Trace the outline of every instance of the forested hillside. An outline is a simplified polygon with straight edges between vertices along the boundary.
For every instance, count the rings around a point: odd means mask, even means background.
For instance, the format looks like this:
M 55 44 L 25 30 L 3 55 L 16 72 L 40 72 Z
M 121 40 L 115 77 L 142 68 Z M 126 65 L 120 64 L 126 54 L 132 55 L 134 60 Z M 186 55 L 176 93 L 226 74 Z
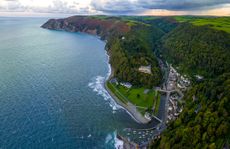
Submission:
M 164 36 L 156 46 L 157 51 L 162 55 L 162 57 L 174 66 L 179 69 L 179 71 L 192 77 L 196 75 L 200 75 L 204 76 L 204 80 L 201 82 L 194 81 L 192 87 L 185 95 L 183 99 L 185 102 L 183 111 L 177 120 L 169 124 L 167 130 L 161 135 L 161 139 L 155 141 L 149 148 L 155 148 L 168 149 L 172 148 L 179 149 L 196 148 L 201 149 L 209 148 L 213 149 L 218 148 L 222 148 L 225 146 L 229 146 L 230 140 L 230 115 L 229 117 L 230 109 L 230 62 L 230 35 L 228 32 L 216 29 L 209 25 L 197 25 L 184 21 L 174 29 Z
M 154 54 L 152 50 L 155 43 L 162 35 L 163 37 L 163 32 L 160 30 L 152 26 L 142 25 L 132 26 L 132 31 L 128 33 L 124 36 L 119 38 L 115 37 L 111 38 L 108 42 L 107 47 L 109 52 L 111 56 L 110 59 L 110 63 L 112 64 L 114 71 L 114 76 L 120 80 L 124 80 L 130 82 L 136 86 L 140 86 L 144 85 L 150 88 L 154 86 L 159 85 L 161 81 L 161 72 L 158 63 Z M 138 71 L 139 66 L 146 66 L 151 64 L 152 68 L 152 74 L 145 74 Z
M 196 85 L 186 94 L 184 100 L 186 101 L 183 112 L 177 120 L 171 123 L 167 129 L 163 134 L 161 139 L 156 141 L 151 147 L 152 148 L 171 149 L 169 148 L 182 149 L 189 149 L 187 148 L 195 149 L 193 148 L 202 149 L 210 148 L 212 149 L 219 148 L 223 148 L 224 145 L 229 144 L 230 135 L 229 126 L 230 118 L 229 113 L 230 101 L 229 103 L 230 95 L 230 73 L 226 73 L 213 80 L 206 81 L 202 83 Z
M 205 77 L 214 77 L 224 73 L 230 70 L 230 34 L 226 33 L 227 32 L 211 29 L 207 26 L 195 26 L 186 22 L 185 24 L 179 25 L 178 27 L 162 38 L 160 45 L 159 50 L 162 54 L 168 61 L 176 66 L 185 73 L 192 75 L 196 75 L 197 74 L 201 75 Z

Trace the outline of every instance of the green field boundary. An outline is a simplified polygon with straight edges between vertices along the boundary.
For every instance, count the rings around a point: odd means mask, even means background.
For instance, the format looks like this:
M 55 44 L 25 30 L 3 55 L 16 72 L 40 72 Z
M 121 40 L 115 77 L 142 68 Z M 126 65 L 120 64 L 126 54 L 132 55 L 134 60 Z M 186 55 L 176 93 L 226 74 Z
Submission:
M 154 104 L 155 102 L 154 107 L 154 114 L 157 115 L 159 110 L 160 104 L 160 95 L 158 91 L 156 91 L 155 96 L 155 100 Z
M 132 102 L 133 101 L 129 99 L 121 92 L 119 90 L 115 85 L 109 82 L 107 82 L 107 86 L 110 90 L 121 102 L 125 104 L 130 103 L 131 103 L 135 106 L 136 106 L 136 109 L 143 115 L 145 114 L 146 110 L 151 109 L 153 106 L 154 108 L 153 114 L 156 115 L 157 115 L 159 110 L 160 104 L 160 95 L 157 90 L 156 92 L 155 90 L 155 94 L 153 98 L 152 97 L 153 102 L 152 105 L 146 106 L 148 107 L 144 106 L 141 106 L 137 105 L 136 104 Z M 127 92 L 129 92 L 130 89 L 129 88 Z
M 123 96 L 125 95 L 122 95 L 112 83 L 107 82 L 107 85 L 108 87 L 112 92 L 113 93 L 117 96 L 119 100 L 125 104 L 126 104 L 130 101 Z

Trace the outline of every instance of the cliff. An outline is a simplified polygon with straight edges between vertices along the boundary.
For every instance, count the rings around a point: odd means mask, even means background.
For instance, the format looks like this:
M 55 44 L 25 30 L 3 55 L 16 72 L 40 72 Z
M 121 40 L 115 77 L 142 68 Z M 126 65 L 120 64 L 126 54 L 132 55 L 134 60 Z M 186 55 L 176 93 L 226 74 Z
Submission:
M 104 19 L 100 18 L 85 16 L 73 16 L 63 19 L 51 19 L 41 26 L 43 28 L 55 30 L 63 30 L 71 32 L 83 32 L 91 34 L 100 36 L 103 39 L 109 39 L 107 38 L 113 35 L 121 35 L 130 31 L 130 27 L 124 22 L 123 22 L 116 18 L 112 17 Z

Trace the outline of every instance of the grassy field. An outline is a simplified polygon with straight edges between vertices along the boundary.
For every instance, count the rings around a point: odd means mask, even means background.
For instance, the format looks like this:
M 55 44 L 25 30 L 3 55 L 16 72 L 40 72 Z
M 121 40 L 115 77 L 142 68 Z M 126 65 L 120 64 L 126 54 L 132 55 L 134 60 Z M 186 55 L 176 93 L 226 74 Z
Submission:
M 122 86 L 118 85 L 117 88 L 121 93 L 129 99 L 129 101 L 137 106 L 148 108 L 151 108 L 153 105 L 153 101 L 155 94 L 153 91 L 150 91 L 146 94 L 144 93 L 145 89 L 143 88 L 136 88 L 128 89 Z
M 149 90 L 146 94 L 145 91 L 147 89 L 143 88 L 133 88 L 129 89 L 123 86 L 119 85 L 112 84 L 107 82 L 107 85 L 110 90 L 124 103 L 130 102 L 135 105 L 139 107 L 141 107 L 137 109 L 143 114 L 145 113 L 145 110 L 142 109 L 152 109 L 153 106 L 156 107 L 154 111 L 155 114 L 159 113 L 158 112 L 159 107 L 160 103 L 160 94 L 157 94 L 159 93 L 153 90 Z M 142 106 L 144 108 L 141 108 Z
M 178 17 L 173 17 L 179 22 L 189 22 L 195 25 L 201 26 L 205 25 L 209 25 L 212 28 L 218 30 L 220 30 L 230 33 L 230 17 L 200 17 L 184 16 L 176 16 Z

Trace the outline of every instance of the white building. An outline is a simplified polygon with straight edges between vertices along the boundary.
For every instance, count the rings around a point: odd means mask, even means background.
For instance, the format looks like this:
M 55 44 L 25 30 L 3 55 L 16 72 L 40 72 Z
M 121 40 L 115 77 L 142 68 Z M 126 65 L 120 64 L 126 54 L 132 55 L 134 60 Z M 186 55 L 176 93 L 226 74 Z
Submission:
M 118 85 L 119 84 L 116 78 L 114 78 L 110 80 L 110 84 L 111 83 Z
M 138 70 L 143 73 L 152 74 L 151 67 L 151 65 L 147 66 L 141 66 Z
M 127 88 L 131 88 L 132 86 L 132 84 L 128 82 L 122 82 L 119 84 Z
M 149 113 L 147 111 L 145 114 L 145 118 L 149 120 L 151 120 L 151 117 Z
M 195 77 L 199 80 L 203 80 L 205 78 L 203 76 L 199 75 L 195 75 Z

